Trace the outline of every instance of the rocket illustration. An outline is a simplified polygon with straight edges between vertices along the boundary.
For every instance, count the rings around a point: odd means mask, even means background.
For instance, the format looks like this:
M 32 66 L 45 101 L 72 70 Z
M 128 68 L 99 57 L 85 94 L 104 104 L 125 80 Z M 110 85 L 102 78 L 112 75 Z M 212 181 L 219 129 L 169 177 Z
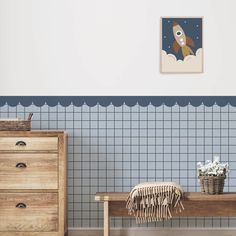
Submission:
M 185 33 L 181 26 L 175 21 L 173 23 L 173 32 L 175 40 L 173 44 L 173 51 L 174 49 L 175 53 L 178 53 L 180 49 L 180 47 L 184 58 L 189 55 L 194 55 L 194 53 L 191 48 L 191 47 L 195 47 L 195 43 L 194 43 L 193 39 L 185 35 Z

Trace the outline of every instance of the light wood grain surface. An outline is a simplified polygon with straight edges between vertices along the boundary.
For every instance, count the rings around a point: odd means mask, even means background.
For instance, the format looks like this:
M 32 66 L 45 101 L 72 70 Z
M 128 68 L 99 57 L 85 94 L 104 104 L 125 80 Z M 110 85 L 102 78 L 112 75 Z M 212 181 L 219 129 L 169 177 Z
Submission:
M 236 192 L 225 193 L 218 195 L 209 195 L 196 192 L 185 192 L 182 201 L 184 206 L 184 210 L 180 213 L 172 212 L 172 217 L 236 217 Z M 130 192 L 98 192 L 95 196 L 95 201 L 103 202 L 104 206 L 104 236 L 110 236 L 110 227 L 109 223 L 111 217 L 133 217 L 128 214 L 128 210 L 126 208 L 126 203 L 129 193 Z
M 0 136 L 3 137 L 58 137 L 58 135 L 65 135 L 65 131 L 61 130 L 32 130 L 30 131 L 0 131 Z
M 67 139 L 67 134 L 62 131 L 20 131 L 16 132 L 8 131 L 1 131 L 0 134 L 0 236 L 64 236 L 67 231 Z
M 185 202 L 185 200 L 190 201 L 236 201 L 236 192 L 229 192 L 217 195 L 211 195 L 203 194 L 199 192 L 185 192 L 183 198 Z M 126 201 L 128 197 L 129 193 L 130 192 L 98 192 L 97 194 L 96 192 L 95 199 L 97 201 Z
M 39 231 L 44 232 L 53 231 L 57 231 L 58 225 L 58 193 L 29 193 L 25 194 L 19 193 L 0 193 L 0 231 Z M 22 203 L 26 205 L 26 208 L 17 208 L 17 204 Z
M 57 151 L 58 149 L 58 138 L 56 137 L 24 137 L 20 136 L 18 137 L 0 137 L 0 151 L 41 151 Z M 23 142 L 26 144 L 24 145 L 17 145 L 18 142 Z
M 50 153 L 44 153 L 40 154 L 32 153 L 0 153 L 0 189 L 58 189 L 58 154 Z M 26 167 L 21 168 L 16 166 L 23 163 Z

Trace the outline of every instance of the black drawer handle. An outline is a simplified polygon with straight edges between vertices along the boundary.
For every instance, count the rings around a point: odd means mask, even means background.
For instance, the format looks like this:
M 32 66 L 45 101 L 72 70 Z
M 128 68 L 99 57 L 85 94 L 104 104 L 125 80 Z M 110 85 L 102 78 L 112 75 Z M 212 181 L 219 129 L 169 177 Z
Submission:
M 15 145 L 18 146 L 26 146 L 26 142 L 22 141 L 17 141 Z
M 16 206 L 16 208 L 22 208 L 22 209 L 27 207 L 26 204 L 22 203 L 18 203 Z
M 27 167 L 28 166 L 24 163 L 17 163 L 16 166 L 16 168 L 22 168 L 22 169 Z

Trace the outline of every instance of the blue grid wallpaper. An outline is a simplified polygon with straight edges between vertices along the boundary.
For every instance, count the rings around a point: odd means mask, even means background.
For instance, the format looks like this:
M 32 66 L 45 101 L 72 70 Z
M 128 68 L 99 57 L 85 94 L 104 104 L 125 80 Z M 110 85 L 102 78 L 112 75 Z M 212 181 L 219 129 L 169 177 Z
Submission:
M 199 191 L 199 183 L 197 179 L 196 162 L 211 159 L 213 155 L 220 155 L 222 161 L 229 162 L 231 170 L 230 176 L 226 181 L 225 191 L 236 191 L 236 107 L 229 104 L 223 106 L 213 105 L 209 106 L 203 105 L 197 106 L 187 105 L 182 107 L 178 105 L 168 106 L 164 105 L 156 106 L 150 104 L 145 106 L 136 105 L 132 106 L 122 105 L 118 107 L 113 105 L 103 106 L 98 104 L 94 106 L 89 106 L 85 104 L 79 106 L 73 105 L 63 106 L 59 104 L 55 106 L 43 105 L 39 107 L 35 105 L 25 106 L 19 104 L 11 106 L 5 104 L 0 107 L 0 117 L 19 117 L 26 118 L 29 112 L 33 112 L 32 129 L 59 129 L 66 130 L 69 135 L 68 159 L 69 183 L 68 189 L 69 197 L 68 210 L 70 227 L 102 227 L 103 221 L 103 204 L 94 202 L 94 194 L 99 191 L 130 191 L 133 186 L 144 181 L 175 181 L 180 183 L 186 191 Z M 145 226 L 180 227 L 235 227 L 236 219 L 232 218 L 177 218 L 170 221 L 141 225 Z M 138 227 L 133 219 L 125 218 L 117 218 L 112 220 L 112 227 Z

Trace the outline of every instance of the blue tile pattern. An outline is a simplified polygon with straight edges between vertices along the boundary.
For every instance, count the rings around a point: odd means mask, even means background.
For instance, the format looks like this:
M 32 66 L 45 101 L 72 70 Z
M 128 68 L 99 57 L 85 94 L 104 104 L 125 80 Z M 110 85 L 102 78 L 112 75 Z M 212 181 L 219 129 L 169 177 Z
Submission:
M 4 105 L 0 107 L 0 117 L 19 117 L 26 118 L 29 111 L 34 113 L 32 129 L 65 129 L 69 133 L 68 162 L 69 177 L 68 182 L 69 201 L 68 205 L 69 227 L 102 227 L 103 219 L 102 204 L 94 202 L 94 194 L 98 191 L 128 191 L 139 182 L 148 181 L 178 181 L 186 191 L 199 191 L 199 185 L 196 174 L 196 162 L 211 159 L 214 154 L 220 155 L 222 161 L 229 162 L 231 169 L 230 175 L 226 182 L 225 191 L 236 191 L 236 107 L 229 104 L 221 107 L 215 104 L 211 106 L 200 105 L 196 107 L 189 105 L 183 107 L 178 105 L 168 106 L 164 105 L 156 106 L 150 104 L 146 106 L 135 105 L 131 106 L 124 105 L 120 106 L 109 105 L 105 107 L 98 104 L 92 107 L 86 104 L 79 106 L 72 105 L 66 106 L 59 105 L 51 106 L 45 104 L 39 107 L 35 105 L 24 106 L 19 104 L 14 106 Z M 232 218 L 179 218 L 169 221 L 142 225 L 142 226 L 181 227 L 235 227 L 236 219 Z M 112 225 L 116 227 L 137 227 L 133 219 L 126 219 L 118 218 L 112 220 Z

